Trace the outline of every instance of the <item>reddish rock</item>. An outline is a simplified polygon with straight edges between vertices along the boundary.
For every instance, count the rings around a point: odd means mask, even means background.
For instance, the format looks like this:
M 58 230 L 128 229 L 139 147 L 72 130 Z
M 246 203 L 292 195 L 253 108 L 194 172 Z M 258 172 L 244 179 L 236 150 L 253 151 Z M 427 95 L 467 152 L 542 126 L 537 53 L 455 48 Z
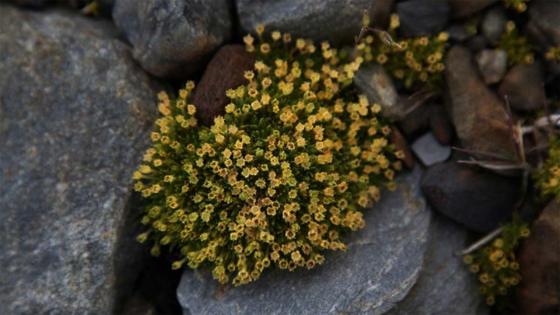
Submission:
M 224 113 L 224 107 L 228 103 L 228 99 L 225 94 L 226 89 L 235 88 L 245 83 L 244 75 L 244 71 L 250 70 L 254 67 L 255 58 L 253 54 L 248 53 L 242 45 L 225 45 L 214 56 L 208 65 L 202 78 L 196 88 L 192 100 L 197 108 L 198 119 L 205 125 L 210 125 L 215 117 Z
M 541 315 L 548 314 L 560 314 L 560 201 L 557 200 L 550 203 L 543 211 L 537 220 L 533 223 L 530 236 L 522 245 L 519 255 L 519 261 L 521 268 L 522 281 L 517 291 L 518 311 L 519 314 L 530 315 L 537 314 Z
M 395 146 L 397 150 L 401 150 L 404 154 L 403 162 L 406 167 L 410 169 L 414 167 L 415 163 L 415 159 L 404 136 L 402 134 L 397 128 L 392 128 L 391 137 L 391 141 Z
M 464 47 L 458 45 L 451 48 L 446 58 L 446 69 L 445 74 L 450 102 L 449 112 L 455 127 L 457 135 L 464 147 L 481 152 L 489 152 L 509 158 L 515 157 L 515 150 L 507 114 L 503 101 L 484 84 L 472 59 L 471 53 Z
M 431 109 L 430 113 L 430 117 L 429 124 L 430 122 L 430 127 L 434 135 L 438 142 L 444 145 L 450 145 L 453 139 L 453 126 L 450 121 L 449 117 L 444 107 L 439 105 L 434 105 Z

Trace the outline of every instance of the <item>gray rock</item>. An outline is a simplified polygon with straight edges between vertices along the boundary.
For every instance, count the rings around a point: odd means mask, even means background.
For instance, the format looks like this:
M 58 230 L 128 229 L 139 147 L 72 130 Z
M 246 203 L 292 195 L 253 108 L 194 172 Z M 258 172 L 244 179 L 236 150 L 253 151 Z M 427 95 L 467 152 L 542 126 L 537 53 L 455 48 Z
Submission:
M 496 7 L 486 12 L 482 21 L 481 26 L 482 32 L 489 42 L 493 44 L 497 44 L 501 37 L 501 36 L 505 29 L 505 25 L 507 21 L 507 18 L 503 8 L 501 7 Z
M 478 290 L 478 284 L 475 276 L 470 273 L 463 262 L 461 257 L 454 254 L 465 248 L 467 244 L 469 234 L 466 230 L 449 220 L 439 215 L 434 215 L 430 227 L 428 248 L 424 259 L 422 272 L 417 282 L 405 299 L 398 304 L 393 310 L 389 311 L 386 315 L 438 315 L 461 314 L 478 315 L 489 314 L 489 310 L 484 304 Z M 438 302 L 433 302 L 436 297 Z
M 485 49 L 477 54 L 476 59 L 480 72 L 486 84 L 492 84 L 500 82 L 506 72 L 507 68 L 507 54 L 504 50 L 498 49 Z
M 450 40 L 461 42 L 466 40 L 475 34 L 469 31 L 468 26 L 464 23 L 460 23 L 462 24 L 454 24 L 450 25 L 447 29 L 447 34 L 448 32 Z
M 120 295 L 131 283 L 136 264 L 135 255 L 140 248 L 131 237 L 134 219 L 128 206 L 130 177 L 148 143 L 148 134 L 154 115 L 155 89 L 148 77 L 131 59 L 128 47 L 114 37 L 116 33 L 110 23 L 54 11 L 46 13 L 33 13 L 0 4 L 0 144 L 0 266 L 0 314 L 111 314 Z
M 449 98 L 449 112 L 455 127 L 457 135 L 464 147 L 481 152 L 489 152 L 509 158 L 513 158 L 516 154 L 512 139 L 512 136 L 504 104 L 493 91 L 488 88 L 481 79 L 472 58 L 471 54 L 466 48 L 456 45 L 449 50 L 445 61 L 446 67 L 445 74 Z
M 264 0 L 236 0 L 238 13 L 242 29 L 246 32 L 254 32 L 257 25 L 262 24 L 269 30 L 277 30 L 290 33 L 294 36 L 322 40 L 328 40 L 334 43 L 352 43 L 360 31 L 363 12 L 367 11 L 373 23 L 379 23 L 384 24 L 388 17 L 394 0 L 348 0 L 344 1 L 334 0 L 278 0 L 274 1 Z
M 400 2 L 395 6 L 400 19 L 400 28 L 404 35 L 410 37 L 426 35 L 433 35 L 443 30 L 447 23 L 449 18 L 449 5 L 447 1 L 435 0 L 409 0 L 404 2 Z
M 530 2 L 529 9 L 529 13 L 530 19 L 528 27 L 529 29 L 529 33 L 540 43 L 544 46 L 556 46 L 560 45 L 560 23 L 557 22 L 560 20 L 560 0 L 534 0 Z
M 452 13 L 453 17 L 458 18 L 463 18 L 473 14 L 485 8 L 498 1 L 499 0 L 448 0 Z
M 546 101 L 544 76 L 541 65 L 540 63 L 536 62 L 532 64 L 519 64 L 510 69 L 504 78 L 499 88 L 498 93 L 503 97 L 507 96 L 509 100 L 511 107 L 517 110 L 524 111 L 535 111 L 543 108 Z
M 357 73 L 354 79 L 354 82 L 360 91 L 365 94 L 370 102 L 379 104 L 382 108 L 383 115 L 390 119 L 397 121 L 404 119 L 406 112 L 405 103 L 399 101 L 399 97 L 392 79 L 386 72 L 382 66 L 374 63 L 363 65 Z
M 431 166 L 424 174 L 421 185 L 423 193 L 434 210 L 474 231 L 488 233 L 509 219 L 515 207 L 521 192 L 521 183 L 519 178 L 510 178 L 501 176 L 491 172 L 460 164 L 452 160 L 447 162 Z
M 430 166 L 442 162 L 446 160 L 450 157 L 451 153 L 451 147 L 445 145 L 441 145 L 436 139 L 432 133 L 428 132 L 416 140 L 411 146 L 412 150 L 415 154 L 425 166 Z
M 383 314 L 404 298 L 417 279 L 426 247 L 427 237 L 431 215 L 420 195 L 418 183 L 420 172 L 417 168 L 414 172 L 400 177 L 397 191 L 393 193 L 386 193 L 378 204 L 365 214 L 366 228 L 348 236 L 349 250 L 344 253 L 329 253 L 324 265 L 312 270 L 289 272 L 274 270 L 265 274 L 256 282 L 242 287 L 221 289 L 207 272 L 186 270 L 177 292 L 178 298 L 184 309 L 184 314 L 339 314 L 347 313 L 358 314 Z
M 203 68 L 210 54 L 231 37 L 231 25 L 228 0 L 147 0 L 143 1 L 129 0 L 115 0 L 113 11 L 113 19 L 116 25 L 132 45 L 134 57 L 147 72 L 159 77 L 184 79 Z

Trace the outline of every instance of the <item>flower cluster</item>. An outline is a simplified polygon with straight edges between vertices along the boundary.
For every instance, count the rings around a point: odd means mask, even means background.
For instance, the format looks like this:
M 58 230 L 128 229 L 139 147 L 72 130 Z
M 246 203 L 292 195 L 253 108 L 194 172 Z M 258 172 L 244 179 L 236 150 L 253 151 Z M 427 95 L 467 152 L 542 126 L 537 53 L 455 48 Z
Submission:
M 506 8 L 510 8 L 513 9 L 519 13 L 525 12 L 527 9 L 527 2 L 529 2 L 529 0 L 502 0 L 503 3 Z
M 545 59 L 549 61 L 557 63 L 560 62 L 560 46 L 555 46 L 557 47 L 551 47 L 546 51 L 545 55 Z
M 394 175 L 401 167 L 402 152 L 397 152 L 387 140 L 390 130 L 379 115 L 380 105 L 368 103 L 366 97 L 357 95 L 350 82 L 364 59 L 359 56 L 346 56 L 325 42 L 317 46 L 312 42 L 275 31 L 265 38 L 264 29 L 259 26 L 256 38 L 250 35 L 244 37 L 246 50 L 256 54 L 255 70 L 244 72 L 246 84 L 225 92 L 230 101 L 223 116 L 217 116 L 210 127 L 197 126 L 196 105 L 188 102 L 195 85 L 190 81 L 179 93 L 178 98 L 172 100 L 165 92 L 159 95 L 159 111 L 163 116 L 156 121 L 156 127 L 151 136 L 153 144 L 145 153 L 143 163 L 134 174 L 135 187 L 148 201 L 142 221 L 147 230 L 138 236 L 138 241 L 153 241 L 152 254 L 158 255 L 162 244 L 177 249 L 181 254 L 172 267 L 208 268 L 219 282 L 240 285 L 256 280 L 266 268 L 273 266 L 290 271 L 301 267 L 310 269 L 325 262 L 324 251 L 347 249 L 341 238 L 344 233 L 363 228 L 365 224 L 362 211 L 379 198 L 382 188 L 395 189 Z
M 509 66 L 520 64 L 532 64 L 534 61 L 534 50 L 533 46 L 529 43 L 527 38 L 519 34 L 517 27 L 513 21 L 508 21 L 506 24 L 506 28 L 500 39 L 498 44 L 498 48 L 502 49 L 506 52 Z
M 535 172 L 535 176 L 537 185 L 541 191 L 544 196 L 551 196 L 560 199 L 560 138 L 556 138 L 551 140 L 547 159 L 539 169 Z
M 519 219 L 515 219 L 510 223 L 503 227 L 500 237 L 496 238 L 491 244 L 484 247 L 469 255 L 464 255 L 463 260 L 469 267 L 470 272 L 477 274 L 480 285 L 480 291 L 488 305 L 494 305 L 502 297 L 504 297 L 511 293 L 511 289 L 520 283 L 521 277 L 519 270 L 519 264 L 516 259 L 515 251 L 518 246 L 521 239 L 529 236 L 530 232 L 526 224 L 521 222 Z
M 397 30 L 400 25 L 399 16 L 394 13 L 391 17 L 389 31 L 385 36 L 390 36 L 389 43 L 380 36 L 376 37 L 371 35 L 365 37 L 364 42 L 358 45 L 358 49 L 362 51 L 366 62 L 372 61 L 384 66 L 384 67 L 393 78 L 403 83 L 404 87 L 409 90 L 420 88 L 426 86 L 432 89 L 440 89 L 443 82 L 443 72 L 445 68 L 443 61 L 448 37 L 448 33 L 442 32 L 435 36 L 425 36 L 414 38 L 399 38 L 397 35 Z

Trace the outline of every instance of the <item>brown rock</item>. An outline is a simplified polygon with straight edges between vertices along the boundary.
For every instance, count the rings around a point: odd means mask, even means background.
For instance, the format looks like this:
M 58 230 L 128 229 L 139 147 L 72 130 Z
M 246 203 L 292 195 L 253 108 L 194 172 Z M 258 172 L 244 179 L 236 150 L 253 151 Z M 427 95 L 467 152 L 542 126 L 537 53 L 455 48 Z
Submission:
M 457 136 L 464 147 L 481 152 L 490 152 L 511 158 L 515 156 L 515 151 L 506 111 L 503 102 L 484 83 L 480 77 L 476 67 L 473 62 L 471 53 L 464 47 L 458 45 L 451 48 L 446 58 L 446 69 L 445 73 L 450 103 L 449 113 L 455 126 Z
M 453 17 L 458 18 L 462 18 L 468 16 L 481 10 L 493 3 L 497 2 L 497 0 L 449 0 L 449 3 Z
M 398 125 L 403 134 L 408 138 L 406 139 L 411 139 L 424 133 L 429 129 L 429 123 L 431 112 L 432 105 L 422 105 L 413 110 L 410 114 L 406 115 L 402 120 L 398 122 Z
M 450 121 L 449 117 L 444 107 L 439 105 L 434 105 L 431 109 L 430 113 L 430 117 L 429 124 L 430 122 L 430 127 L 434 135 L 438 142 L 444 145 L 450 145 L 453 139 L 453 126 Z
M 401 150 L 404 154 L 403 162 L 406 167 L 410 169 L 414 167 L 415 163 L 415 159 L 412 153 L 406 140 L 400 131 L 396 128 L 392 128 L 391 137 L 391 141 L 395 146 L 397 150 Z
M 522 281 L 517 291 L 518 309 L 519 314 L 529 315 L 536 314 L 560 314 L 560 201 L 556 200 L 551 202 L 543 211 L 537 220 L 533 223 L 530 236 L 522 245 L 519 255 L 519 261 L 521 268 Z
M 507 96 L 510 102 L 512 108 L 522 111 L 534 111 L 542 108 L 546 100 L 544 85 L 543 74 L 540 63 L 535 63 L 533 64 L 521 64 L 514 67 L 507 73 L 499 88 L 499 94 L 503 96 Z
M 245 51 L 243 45 L 225 45 L 214 56 L 208 65 L 203 76 L 194 93 L 192 101 L 196 106 L 198 110 L 198 117 L 204 125 L 210 125 L 215 117 L 224 113 L 224 108 L 228 101 L 225 93 L 226 89 L 235 88 L 245 83 L 244 72 L 253 68 L 255 60 L 255 56 Z

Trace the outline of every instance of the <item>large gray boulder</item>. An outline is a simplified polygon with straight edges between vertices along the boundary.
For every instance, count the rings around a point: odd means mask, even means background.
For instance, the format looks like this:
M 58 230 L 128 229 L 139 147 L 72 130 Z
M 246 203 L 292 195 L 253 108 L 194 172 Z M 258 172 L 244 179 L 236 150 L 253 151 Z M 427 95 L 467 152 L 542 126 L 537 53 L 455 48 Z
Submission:
M 93 20 L 56 11 L 37 13 L 23 11 L 0 4 L 0 166 L 0 299 L 0 314 L 109 314 L 116 308 L 119 297 L 131 283 L 135 270 L 133 266 L 138 248 L 133 242 L 129 228 L 134 220 L 128 208 L 130 176 L 142 157 L 155 113 L 154 107 L 156 87 L 151 84 L 149 78 L 133 61 L 127 46 L 115 38 L 116 33 L 110 23 Z
M 264 274 L 261 279 L 248 285 L 234 288 L 221 288 L 208 272 L 185 270 L 177 294 L 185 315 L 214 314 L 383 314 L 405 297 L 418 278 L 426 246 L 431 214 L 421 195 L 419 187 L 420 171 L 416 170 L 399 178 L 397 191 L 392 193 L 386 192 L 379 203 L 365 213 L 366 228 L 348 236 L 348 251 L 328 254 L 324 265 L 312 270 L 289 272 L 274 270 Z
M 278 0 L 274 1 L 264 0 L 236 0 L 241 27 L 246 32 L 253 32 L 258 25 L 262 24 L 269 30 L 279 30 L 283 32 L 288 32 L 295 36 L 320 40 L 328 40 L 335 43 L 352 43 L 360 31 L 363 13 L 367 11 L 373 24 L 384 24 L 388 17 L 394 0 L 348 0 L 344 1 L 336 0 Z
M 461 250 L 468 246 L 469 233 L 465 229 L 453 222 L 439 215 L 434 215 L 430 227 L 428 248 L 424 259 L 423 268 L 417 282 L 405 299 L 386 315 L 439 315 L 460 314 L 479 315 L 488 314 L 489 310 L 479 293 L 476 276 L 470 273 L 462 260 L 462 256 L 456 256 L 456 252 Z
M 229 4 L 227 0 L 115 0 L 113 8 L 113 19 L 118 28 L 132 45 L 134 57 L 147 72 L 159 77 L 184 79 L 203 68 L 207 59 L 221 45 L 230 38 L 232 25 L 230 17 Z

